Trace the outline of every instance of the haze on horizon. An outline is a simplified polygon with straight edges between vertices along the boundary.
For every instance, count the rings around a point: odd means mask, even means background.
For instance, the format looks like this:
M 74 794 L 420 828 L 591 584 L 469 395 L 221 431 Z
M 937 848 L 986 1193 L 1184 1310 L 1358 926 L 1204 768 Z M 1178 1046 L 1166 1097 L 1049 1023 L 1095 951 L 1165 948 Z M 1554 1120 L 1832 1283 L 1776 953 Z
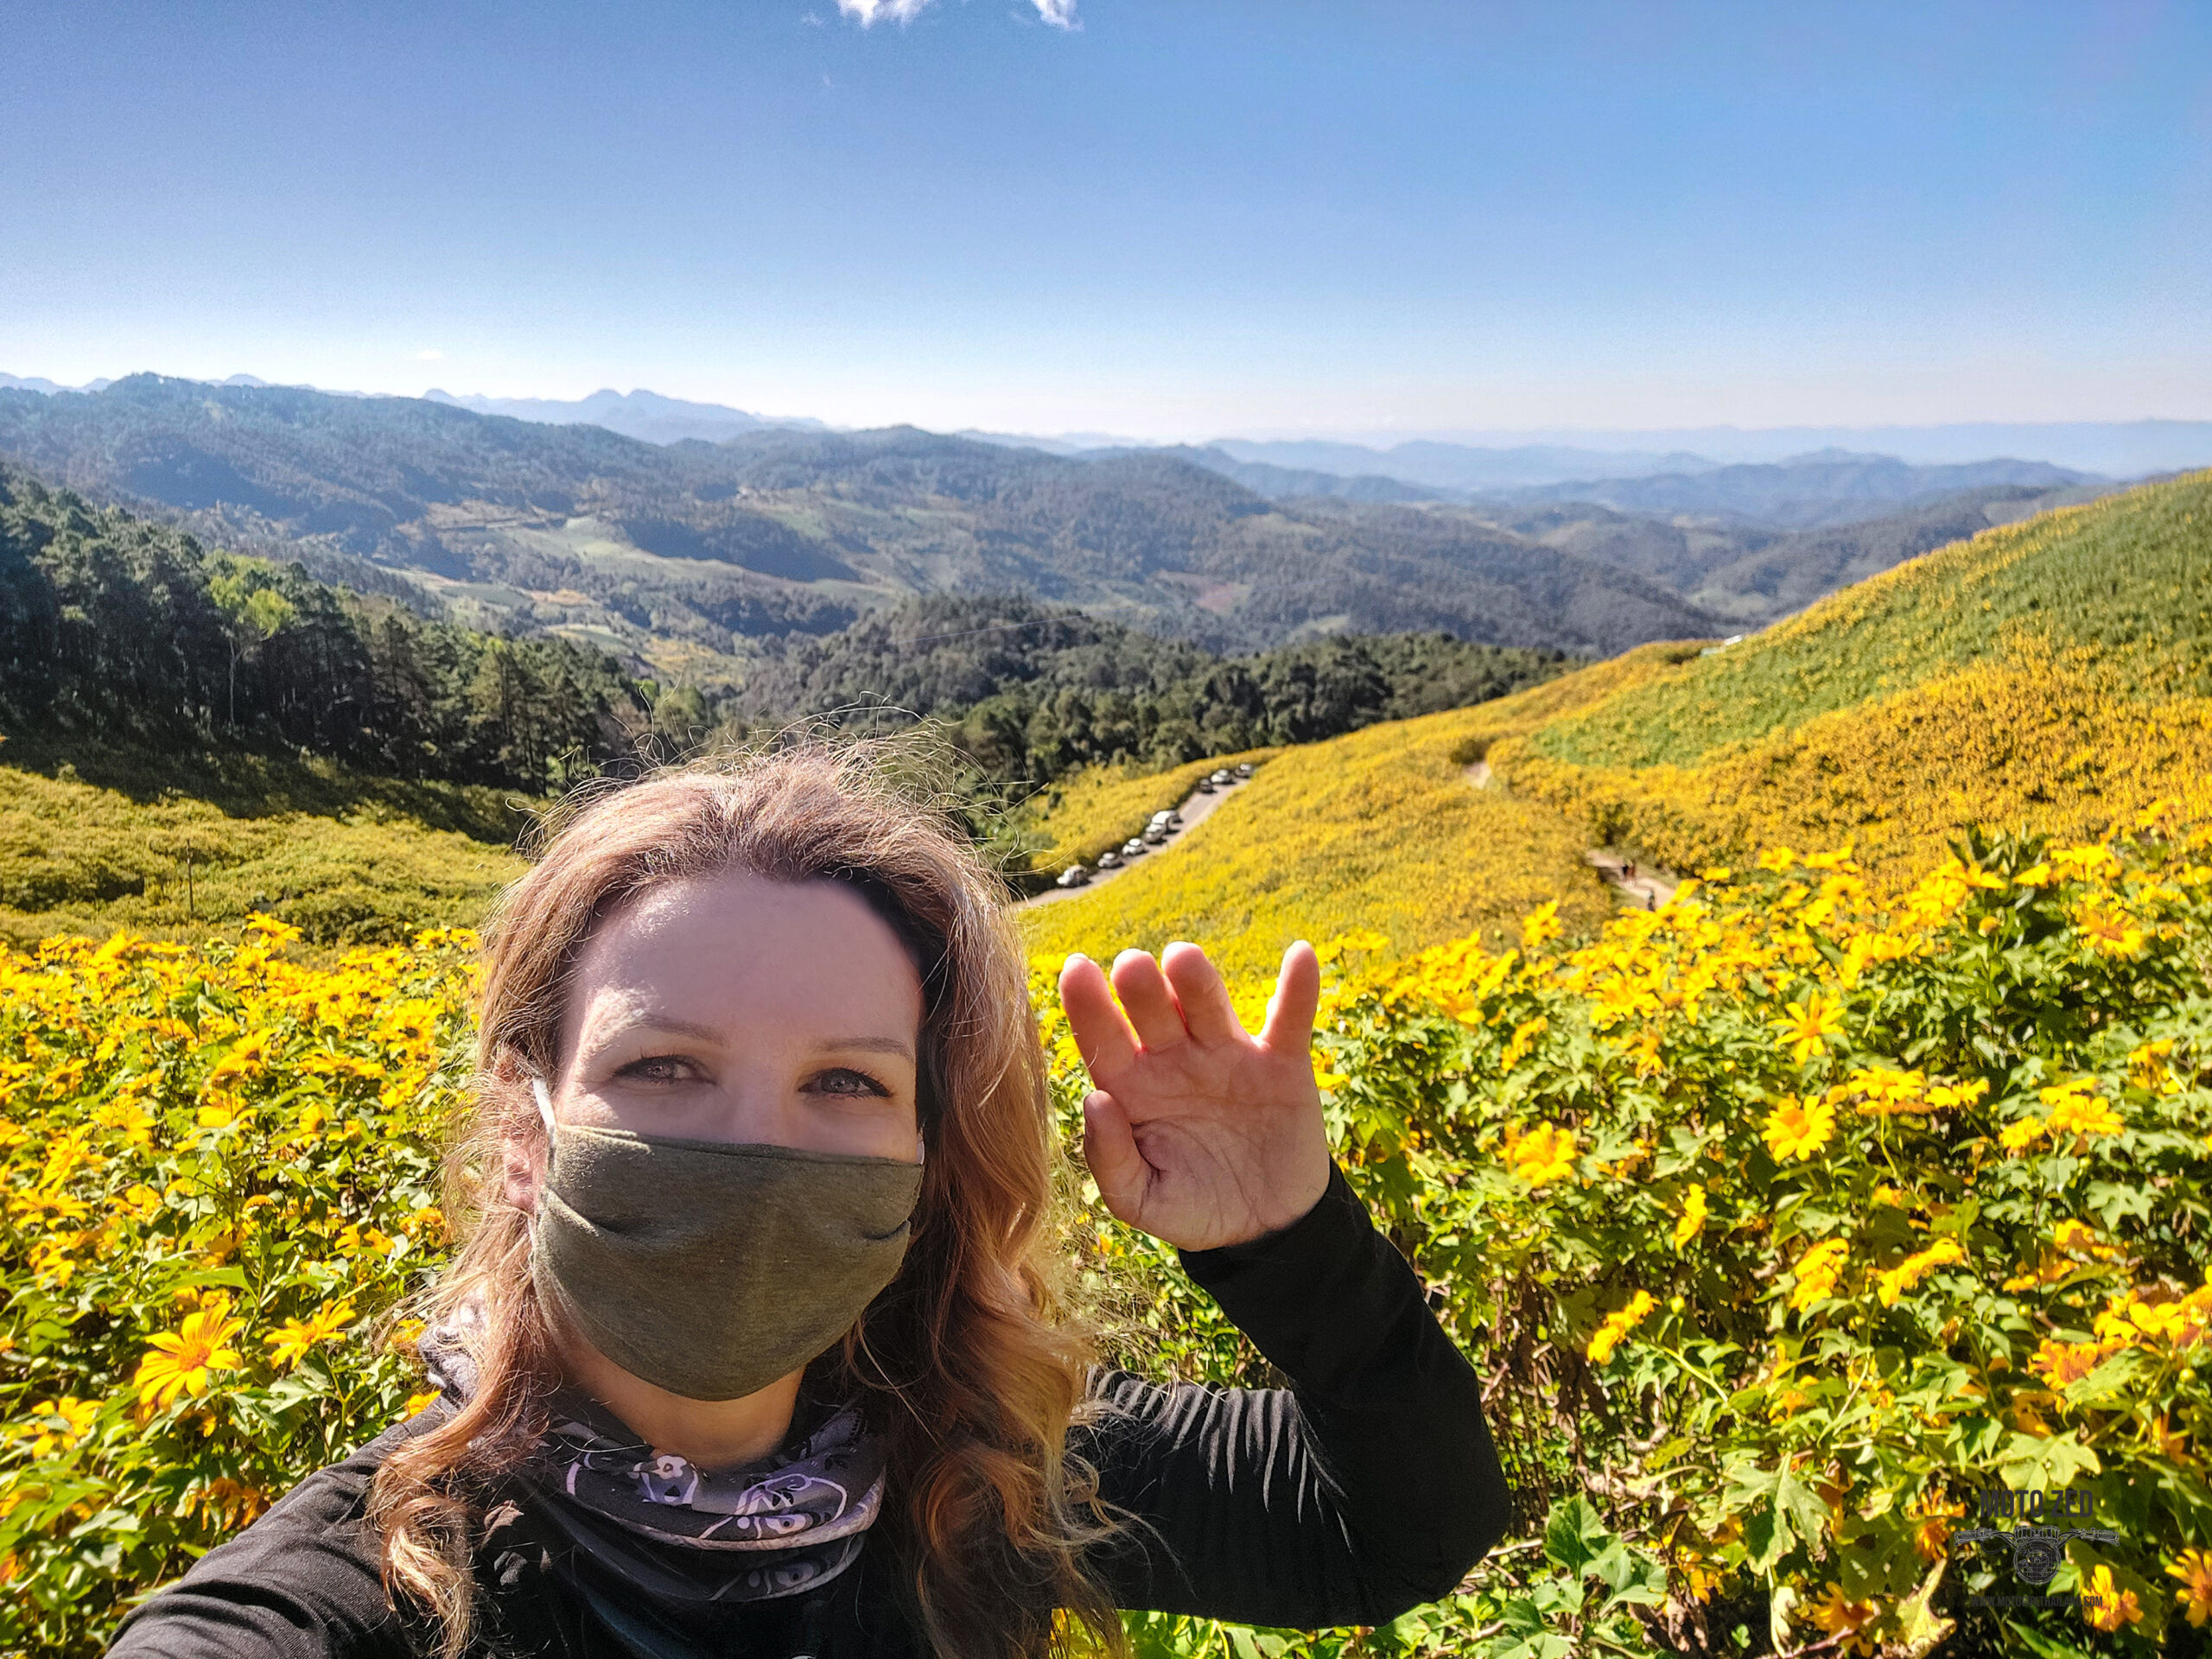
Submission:
M 1822 17 L 1745 5 L 1167 4 L 1165 0 L 802 0 L 733 8 L 684 0 L 416 13 L 101 3 L 61 9 L 0 0 L 14 74 L 0 117 L 0 370 L 69 384 L 144 369 L 387 392 L 575 398 L 607 385 L 833 423 L 1141 437 L 1398 435 L 2212 417 L 2212 11 L 2184 3 L 1870 5 Z

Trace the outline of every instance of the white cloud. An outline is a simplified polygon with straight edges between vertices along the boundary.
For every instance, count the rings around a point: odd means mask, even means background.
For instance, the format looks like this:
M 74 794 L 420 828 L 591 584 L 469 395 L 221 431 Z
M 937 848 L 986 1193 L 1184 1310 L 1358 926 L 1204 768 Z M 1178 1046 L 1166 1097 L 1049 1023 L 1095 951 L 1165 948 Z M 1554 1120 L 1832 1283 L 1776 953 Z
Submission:
M 864 28 L 871 27 L 879 21 L 887 20 L 904 24 L 911 21 L 929 3 L 929 0 L 836 0 L 841 15 L 856 18 Z
M 840 15 L 856 19 L 866 29 L 884 19 L 903 24 L 910 22 L 929 5 L 931 0 L 836 0 Z M 1043 22 L 1065 29 L 1078 28 L 1074 16 L 1077 0 L 1031 0 Z
M 424 348 L 416 352 L 413 354 L 416 360 L 427 362 L 442 360 L 444 355 L 442 351 L 435 348 Z

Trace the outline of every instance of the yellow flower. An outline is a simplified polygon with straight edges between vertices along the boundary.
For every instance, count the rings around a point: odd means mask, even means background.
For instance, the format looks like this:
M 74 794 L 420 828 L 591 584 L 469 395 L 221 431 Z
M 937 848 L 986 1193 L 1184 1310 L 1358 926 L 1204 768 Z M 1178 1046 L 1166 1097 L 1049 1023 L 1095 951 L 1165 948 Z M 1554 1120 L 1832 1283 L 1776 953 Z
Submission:
M 1796 1285 L 1789 1298 L 1792 1309 L 1802 1312 L 1816 1300 L 1831 1294 L 1843 1271 L 1848 1248 L 1843 1240 L 1830 1240 L 1814 1246 L 1801 1257 L 1795 1269 Z
M 1523 950 L 1534 950 L 1545 942 L 1560 938 L 1564 929 L 1557 916 L 1560 901 L 1554 899 L 1545 902 L 1529 913 L 1522 923 L 1522 941 Z
M 2071 1344 L 2044 1338 L 2039 1344 L 2037 1353 L 2028 1363 L 2031 1372 L 2043 1378 L 2053 1390 L 2061 1389 L 2090 1374 L 2104 1356 L 2102 1347 L 2095 1342 Z
M 1770 848 L 1760 853 L 1757 861 L 1759 868 L 1770 872 L 1785 873 L 1797 862 L 1795 853 L 1785 845 Z
M 2052 1134 L 2116 1135 L 2122 1131 L 2126 1125 L 2102 1100 L 2070 1096 L 2056 1105 L 2047 1123 Z
M 274 1332 L 263 1338 L 271 1350 L 271 1362 L 279 1369 L 289 1369 L 302 1360 L 313 1347 L 340 1333 L 359 1317 L 350 1302 L 342 1301 L 321 1306 L 308 1320 L 288 1319 Z
M 1877 1275 L 1878 1294 L 1885 1306 L 1892 1306 L 1904 1292 L 1910 1289 L 1937 1266 L 1962 1262 L 1965 1258 L 1963 1249 L 1954 1237 L 1941 1237 L 1925 1249 L 1911 1255 L 1896 1267 Z
M 440 1390 L 433 1389 L 411 1395 L 404 1403 L 404 1414 L 410 1419 L 425 1409 L 440 1396 Z
M 1875 1651 L 1873 1638 L 1867 1630 L 1878 1618 L 1878 1605 L 1872 1602 L 1855 1602 L 1847 1599 L 1840 1584 L 1830 1583 L 1821 1599 L 1810 1604 L 1808 1614 L 1811 1621 L 1832 1637 L 1840 1637 L 1836 1651 L 1866 1656 Z
M 1812 1056 L 1825 1052 L 1827 1040 L 1843 1030 L 1842 1009 L 1815 993 L 1808 996 L 1802 1002 L 1792 1001 L 1786 1004 L 1787 1019 L 1781 1022 L 1782 1032 L 1790 1040 L 1793 1058 L 1801 1064 Z
M 1613 1350 L 1656 1305 L 1652 1295 L 1639 1289 L 1632 1296 L 1630 1302 L 1607 1317 L 1589 1343 L 1586 1356 L 1592 1365 L 1604 1365 Z
M 1678 1251 L 1701 1235 L 1707 1214 L 1707 1192 L 1702 1185 L 1693 1184 L 1686 1193 L 1681 1214 L 1674 1230 L 1673 1240 L 1674 1246 Z
M 1910 1513 L 1919 1517 L 1914 1530 L 1914 1548 L 1923 1559 L 1932 1562 L 1944 1559 L 1952 1529 L 1951 1522 L 1966 1515 L 1966 1505 L 1936 1492 L 1926 1495 L 1915 1503 Z
M 44 1424 L 32 1446 L 31 1456 L 41 1458 L 67 1450 L 88 1433 L 100 1410 L 100 1402 L 65 1395 L 34 1406 L 29 1413 L 32 1420 Z
M 2082 1594 L 2085 1615 L 2096 1628 L 2108 1632 L 2119 1630 L 2124 1624 L 2139 1622 L 2145 1616 L 2134 1592 L 2120 1589 L 2108 1566 L 2099 1563 Z
M 1548 1018 L 1540 1015 L 1519 1023 L 1516 1027 L 1500 1060 L 1500 1071 L 1510 1072 L 1532 1049 L 1536 1040 L 1548 1027 Z
M 2180 1580 L 2183 1587 L 2176 1592 L 2176 1600 L 2183 1605 L 2190 1624 L 2202 1628 L 2212 1616 L 2212 1555 L 2202 1549 L 2184 1549 L 2178 1559 L 2166 1567 L 2167 1574 Z
M 2007 1125 L 2000 1131 L 1999 1141 L 2005 1150 L 2014 1153 L 2022 1151 L 2042 1137 L 2047 1127 L 2044 1121 L 2031 1116 L 2018 1120 Z
M 1989 1084 L 1986 1080 L 1975 1080 L 1968 1083 L 1933 1084 L 1926 1090 L 1926 1098 L 1932 1109 L 1945 1109 L 1970 1106 L 1987 1093 Z
M 243 1323 L 228 1318 L 220 1306 L 188 1314 L 177 1332 L 154 1336 L 133 1379 L 143 1405 L 163 1409 L 185 1393 L 200 1397 L 207 1392 L 211 1373 L 239 1366 L 242 1357 L 227 1342 Z
M 1523 1135 L 1517 1126 L 1508 1126 L 1503 1157 L 1508 1169 L 1515 1177 L 1535 1187 L 1567 1178 L 1573 1171 L 1578 1145 L 1574 1132 L 1541 1123 Z
M 2098 954 L 2120 957 L 2133 956 L 2141 950 L 2146 938 L 2145 930 L 2126 913 L 2086 906 L 2075 917 L 2076 927 Z
M 1846 1094 L 1860 1096 L 1858 1110 L 1868 1115 L 1883 1116 L 1923 1111 L 1930 1103 L 1922 1098 L 1926 1081 L 1924 1074 L 1917 1070 L 1904 1071 L 1877 1065 L 1853 1071 L 1844 1084 Z
M 1822 1100 L 1802 1103 L 1795 1096 L 1784 1098 L 1767 1117 L 1761 1135 L 1777 1160 L 1808 1159 L 1834 1137 L 1834 1110 Z

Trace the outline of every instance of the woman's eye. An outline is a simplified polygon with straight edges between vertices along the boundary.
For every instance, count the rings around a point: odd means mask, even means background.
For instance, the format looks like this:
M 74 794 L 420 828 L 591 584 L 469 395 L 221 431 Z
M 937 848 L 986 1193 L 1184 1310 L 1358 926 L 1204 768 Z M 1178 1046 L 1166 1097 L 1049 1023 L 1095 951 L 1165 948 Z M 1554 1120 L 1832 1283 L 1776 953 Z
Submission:
M 835 1068 L 819 1074 L 810 1085 L 811 1089 L 825 1094 L 877 1097 L 887 1097 L 890 1092 L 881 1083 L 862 1072 L 845 1068 Z
M 692 1071 L 691 1063 L 679 1057 L 658 1056 L 638 1060 L 622 1067 L 617 1075 L 626 1079 L 649 1084 L 672 1084 L 687 1080 Z

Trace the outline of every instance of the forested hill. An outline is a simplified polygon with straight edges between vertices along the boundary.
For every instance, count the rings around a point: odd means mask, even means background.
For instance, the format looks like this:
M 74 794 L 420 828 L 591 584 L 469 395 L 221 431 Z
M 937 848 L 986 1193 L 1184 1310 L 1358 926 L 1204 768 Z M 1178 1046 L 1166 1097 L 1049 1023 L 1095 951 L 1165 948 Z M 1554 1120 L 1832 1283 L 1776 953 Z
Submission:
M 830 636 L 778 642 L 741 695 L 664 690 L 602 653 L 556 637 L 505 638 L 420 617 L 399 603 L 319 582 L 297 567 L 206 549 L 188 533 L 91 504 L 0 464 L 0 737 L 59 760 L 92 752 L 313 754 L 373 775 L 545 791 L 598 770 L 709 741 L 763 736 L 803 717 L 880 731 L 932 718 L 979 771 L 1009 785 L 1044 783 L 1093 761 L 1164 766 L 1265 744 L 1312 741 L 1385 719 L 1487 699 L 1560 672 L 1578 661 L 1556 652 L 1474 645 L 1446 635 L 1330 637 L 1237 659 L 1017 598 L 912 600 Z
M 1493 527 L 1411 512 L 1352 514 L 1275 501 L 1173 456 L 1140 454 L 1094 462 L 899 429 L 852 435 L 771 430 L 659 448 L 590 427 L 537 425 L 414 399 L 346 397 L 296 389 L 220 386 L 140 374 L 91 394 L 0 391 L 0 453 L 82 492 L 178 518 L 207 541 L 303 559 L 316 574 L 369 586 L 365 566 L 436 595 L 474 626 L 563 631 L 651 663 L 662 679 L 737 680 L 753 637 L 834 630 L 864 612 L 913 594 L 1017 592 L 1225 650 L 1262 649 L 1306 633 L 1441 629 L 1480 642 L 1606 654 L 1649 639 L 1709 636 L 1719 622 L 1649 579 Z
M 311 753 L 380 775 L 543 790 L 632 749 L 633 731 L 648 722 L 643 690 L 607 655 L 557 638 L 502 639 L 421 617 L 391 600 L 358 595 L 314 580 L 299 568 L 207 550 L 190 535 L 83 500 L 0 465 L 0 735 L 66 753 L 73 747 Z
M 1488 701 L 1580 665 L 1563 652 L 1473 645 L 1442 633 L 1330 637 L 1226 661 L 1193 645 L 1161 640 L 1077 613 L 1050 611 L 1027 600 L 918 599 L 824 639 L 791 639 L 733 702 L 734 712 L 756 721 L 806 715 L 857 728 L 900 725 L 915 715 L 947 721 L 958 747 L 986 773 L 1005 782 L 1051 780 L 1088 763 L 1116 761 L 1164 766 L 1264 746 L 1314 741 L 1377 722 Z

